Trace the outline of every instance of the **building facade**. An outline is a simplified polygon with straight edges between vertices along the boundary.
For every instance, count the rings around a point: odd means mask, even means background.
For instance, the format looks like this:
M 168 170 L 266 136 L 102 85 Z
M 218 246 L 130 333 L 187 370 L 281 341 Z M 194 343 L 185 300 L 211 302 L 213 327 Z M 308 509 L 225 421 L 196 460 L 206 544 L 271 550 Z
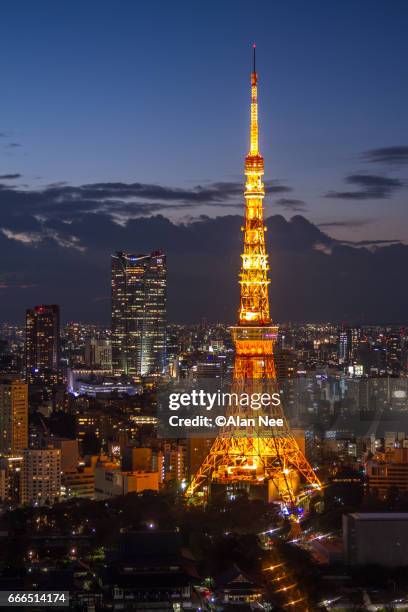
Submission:
M 26 344 L 25 348 L 26 374 L 28 382 L 42 381 L 47 382 L 57 382 L 60 365 L 60 317 L 59 306 L 55 305 L 40 305 L 26 311 Z
M 146 471 L 132 471 L 128 472 L 117 469 L 110 466 L 106 467 L 102 464 L 96 467 L 95 472 L 95 499 L 105 499 L 120 495 L 125 495 L 131 492 L 141 492 L 146 490 L 159 491 L 159 476 L 158 472 Z
M 338 333 L 338 359 L 340 364 L 348 364 L 352 362 L 355 353 L 360 340 L 361 332 L 359 328 L 355 328 L 343 326 Z
M 5 379 L 0 381 L 0 452 L 7 454 L 20 454 L 28 445 L 28 384 L 22 381 Z
M 86 339 L 85 346 L 85 362 L 87 366 L 92 367 L 96 366 L 105 369 L 111 369 L 112 363 L 112 349 L 110 340 L 106 339 L 93 338 Z
M 369 491 L 381 499 L 385 499 L 393 492 L 404 493 L 408 492 L 408 449 L 395 449 L 405 451 L 405 459 L 402 453 L 399 458 L 396 453 L 390 453 L 390 460 L 377 461 L 373 460 L 367 461 L 366 466 L 366 472 L 368 480 Z
M 0 502 L 15 506 L 19 504 L 21 499 L 21 478 L 23 457 L 21 453 L 14 455 L 8 455 L 0 457 Z
M 166 258 L 162 252 L 155 252 L 149 255 L 133 255 L 118 251 L 112 258 L 112 365 L 115 373 L 138 377 L 153 374 L 159 374 L 164 370 L 166 359 Z
M 389 567 L 408 566 L 408 513 L 390 513 L 353 513 L 343 515 L 343 536 L 344 558 L 345 562 L 350 565 L 370 565 L 375 564 Z
M 61 494 L 61 451 L 58 449 L 25 449 L 23 453 L 21 500 L 22 504 L 30 504 L 43 505 L 47 503 L 58 501 Z

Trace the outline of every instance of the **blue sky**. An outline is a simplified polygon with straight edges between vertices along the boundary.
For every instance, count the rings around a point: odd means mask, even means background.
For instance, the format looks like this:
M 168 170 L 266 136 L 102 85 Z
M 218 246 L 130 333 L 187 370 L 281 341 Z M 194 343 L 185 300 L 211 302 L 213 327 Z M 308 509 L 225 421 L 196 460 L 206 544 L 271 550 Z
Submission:
M 60 180 L 72 185 L 100 182 L 138 182 L 185 188 L 217 182 L 242 180 L 243 159 L 248 145 L 250 46 L 253 41 L 257 43 L 260 84 L 261 141 L 268 177 L 292 189 L 287 195 L 267 199 L 267 214 L 281 213 L 288 217 L 299 212 L 315 223 L 331 223 L 324 230 L 341 239 L 408 239 L 406 174 L 408 153 L 397 165 L 392 159 L 368 161 L 362 154 L 372 150 L 408 146 L 407 3 L 403 1 L 290 1 L 286 2 L 225 0 L 221 1 L 59 1 L 9 1 L 3 4 L 0 43 L 0 70 L 2 82 L 0 105 L 0 174 L 22 174 L 13 184 L 33 191 Z M 359 197 L 366 174 L 379 178 L 380 189 Z M 199 211 L 212 215 L 225 214 L 225 209 L 205 206 Z M 189 218 L 189 212 L 168 212 L 171 218 Z M 337 197 L 323 197 L 335 191 Z

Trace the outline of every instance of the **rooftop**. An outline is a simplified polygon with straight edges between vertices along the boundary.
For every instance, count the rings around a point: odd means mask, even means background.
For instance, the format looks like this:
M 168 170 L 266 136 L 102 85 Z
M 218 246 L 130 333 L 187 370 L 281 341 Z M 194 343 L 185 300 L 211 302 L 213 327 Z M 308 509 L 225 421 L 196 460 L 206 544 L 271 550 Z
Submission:
M 374 520 L 408 520 L 408 512 L 394 512 L 372 513 L 360 513 L 350 513 L 349 516 L 352 516 L 354 519 L 359 520 L 367 521 Z

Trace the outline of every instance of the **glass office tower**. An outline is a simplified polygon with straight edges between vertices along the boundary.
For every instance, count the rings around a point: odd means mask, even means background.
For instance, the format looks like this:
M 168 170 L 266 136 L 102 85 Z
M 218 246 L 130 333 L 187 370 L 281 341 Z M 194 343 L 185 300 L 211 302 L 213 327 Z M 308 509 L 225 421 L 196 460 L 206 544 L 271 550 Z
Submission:
M 166 363 L 166 256 L 158 250 L 148 255 L 133 255 L 122 251 L 112 255 L 112 365 L 115 373 L 136 377 L 162 373 Z

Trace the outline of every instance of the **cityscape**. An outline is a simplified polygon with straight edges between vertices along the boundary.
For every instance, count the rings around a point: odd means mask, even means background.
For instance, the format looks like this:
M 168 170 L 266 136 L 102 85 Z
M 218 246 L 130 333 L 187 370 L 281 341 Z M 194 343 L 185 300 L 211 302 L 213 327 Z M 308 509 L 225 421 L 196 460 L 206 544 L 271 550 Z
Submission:
M 0 607 L 38 610 L 59 607 L 85 612 L 112 610 L 174 611 L 408 611 L 408 338 L 407 295 L 400 286 L 407 254 L 403 210 L 382 224 L 390 233 L 377 235 L 363 216 L 367 201 L 389 200 L 407 186 L 402 169 L 408 162 L 408 145 L 369 147 L 359 162 L 386 164 L 386 175 L 357 171 L 345 178 L 346 190 L 325 189 L 325 201 L 359 202 L 363 211 L 329 218 L 325 204 L 306 219 L 307 204 L 292 193 L 284 178 L 270 178 L 270 131 L 264 117 L 271 115 L 269 44 L 259 24 L 233 47 L 247 60 L 240 74 L 244 112 L 234 129 L 247 135 L 239 166 L 224 172 L 223 180 L 181 187 L 162 185 L 159 165 L 156 180 L 145 166 L 145 184 L 99 168 L 104 180 L 80 177 L 33 187 L 34 164 L 25 184 L 18 181 L 25 175 L 11 171 L 20 147 L 14 130 L 0 131 L 5 161 L 0 177 L 0 200 L 6 204 L 1 224 L 0 321 Z M 127 17 L 139 15 L 147 30 L 156 18 L 148 7 L 125 2 L 110 43 L 93 34 L 100 53 L 113 42 L 120 50 Z M 138 145 L 149 158 L 149 105 L 166 104 L 166 90 L 145 75 L 141 91 L 147 91 Z M 389 38 L 395 27 L 395 57 L 399 57 L 399 24 L 407 9 L 397 1 L 383 21 Z M 247 28 L 244 3 L 238 2 L 235 16 L 221 6 L 215 39 L 222 24 Z M 220 159 L 229 150 L 220 123 L 211 135 L 209 151 Z M 232 71 L 212 94 L 223 104 L 238 61 L 232 52 L 227 59 Z M 209 60 L 196 58 L 197 73 L 189 72 L 190 58 L 177 84 L 194 80 Z M 63 41 L 79 8 L 64 7 Z M 112 2 L 104 2 L 97 17 L 97 24 L 109 23 Z M 210 29 L 203 16 L 196 24 L 197 45 Z M 143 57 L 152 70 L 159 61 L 154 48 Z M 189 105 L 194 98 L 189 84 L 179 99 Z M 185 157 L 199 156 L 200 145 L 192 143 Z M 350 2 L 337 17 L 347 19 L 353 11 Z M 246 42 L 247 35 L 258 32 L 262 43 Z M 174 9 L 183 24 L 187 4 Z M 52 11 L 46 18 L 49 25 L 61 22 Z M 257 7 L 271 16 L 272 8 L 262 1 Z M 280 213 L 270 214 L 270 195 Z M 85 7 L 84 24 L 94 18 Z M 172 153 L 167 150 L 169 170 L 173 167 Z M 77 143 L 79 167 L 85 163 Z M 186 110 L 184 132 L 192 119 Z M 341 141 L 339 157 L 348 157 Z M 167 147 L 164 121 L 162 147 Z M 303 176 L 306 194 L 311 182 Z M 203 118 L 203 131 L 212 129 Z

